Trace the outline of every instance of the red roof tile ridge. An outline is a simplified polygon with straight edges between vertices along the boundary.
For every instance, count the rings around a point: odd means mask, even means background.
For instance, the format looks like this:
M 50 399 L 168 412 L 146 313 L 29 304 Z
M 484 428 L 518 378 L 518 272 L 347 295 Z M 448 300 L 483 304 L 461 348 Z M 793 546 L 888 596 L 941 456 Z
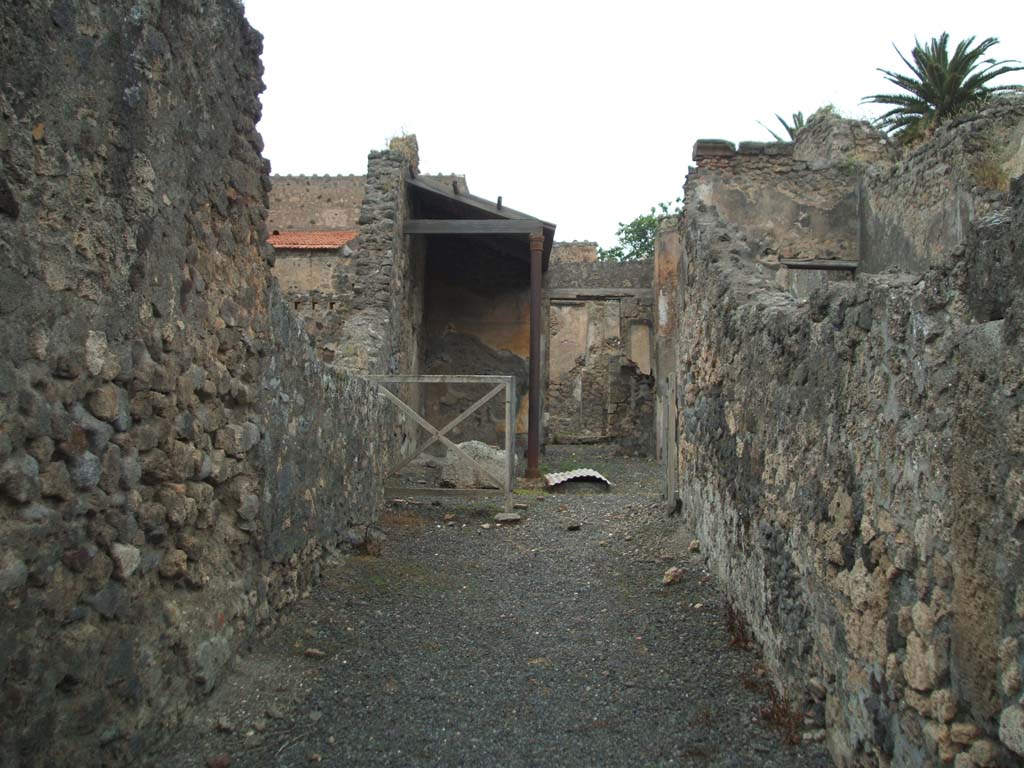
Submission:
M 335 249 L 340 248 L 355 239 L 359 234 L 358 230 L 322 230 L 320 231 L 282 231 L 271 234 L 268 238 L 268 243 L 276 249 L 312 250 L 319 249 Z

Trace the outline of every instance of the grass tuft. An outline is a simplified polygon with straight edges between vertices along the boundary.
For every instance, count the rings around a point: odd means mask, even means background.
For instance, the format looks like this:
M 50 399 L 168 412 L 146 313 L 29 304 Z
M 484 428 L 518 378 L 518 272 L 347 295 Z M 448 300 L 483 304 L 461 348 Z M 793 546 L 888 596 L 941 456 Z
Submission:
M 793 708 L 787 698 L 776 690 L 774 686 L 768 685 L 768 691 L 769 703 L 758 711 L 762 720 L 778 730 L 784 743 L 790 745 L 799 745 L 802 740 L 802 732 L 803 714 L 797 709 Z
M 732 603 L 727 603 L 725 609 L 725 626 L 730 638 L 730 646 L 746 649 L 752 647 L 753 643 L 753 638 L 748 625 L 745 619 Z

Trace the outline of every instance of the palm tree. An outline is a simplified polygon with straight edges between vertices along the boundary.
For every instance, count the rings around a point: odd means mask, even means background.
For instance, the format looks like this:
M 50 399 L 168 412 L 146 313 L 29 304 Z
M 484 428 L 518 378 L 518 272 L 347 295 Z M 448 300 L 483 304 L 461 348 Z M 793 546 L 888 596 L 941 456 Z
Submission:
M 931 130 L 942 120 L 979 105 L 995 93 L 1022 89 L 1015 85 L 988 86 L 989 81 L 1004 74 L 1024 69 L 1020 66 L 1008 66 L 1019 62 L 1015 60 L 998 61 L 992 58 L 982 59 L 985 53 L 999 41 L 996 37 L 987 38 L 972 49 L 973 35 L 958 43 L 952 57 L 947 54 L 948 33 L 944 33 L 923 47 L 916 39 L 910 62 L 897 48 L 897 53 L 913 73 L 913 77 L 879 68 L 889 81 L 907 92 L 898 94 L 877 94 L 866 98 L 861 102 L 890 105 L 894 107 L 875 121 L 878 126 L 905 139 L 911 139 Z
M 803 112 L 797 112 L 792 115 L 793 125 L 789 125 L 779 114 L 775 115 L 789 136 L 788 141 L 795 140 L 797 133 L 804 127 L 805 123 Z M 780 135 L 759 121 L 756 121 L 770 133 L 777 142 L 782 142 L 788 140 L 780 137 Z

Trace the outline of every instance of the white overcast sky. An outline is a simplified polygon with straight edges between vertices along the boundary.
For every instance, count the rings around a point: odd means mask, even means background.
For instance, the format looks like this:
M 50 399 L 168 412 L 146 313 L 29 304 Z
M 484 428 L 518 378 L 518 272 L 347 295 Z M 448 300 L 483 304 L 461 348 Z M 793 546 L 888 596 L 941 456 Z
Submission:
M 781 130 L 773 114 L 810 113 L 828 103 L 850 117 L 870 117 L 880 110 L 859 104 L 863 96 L 893 90 L 875 67 L 903 70 L 892 43 L 907 53 L 917 37 L 923 42 L 947 30 L 953 43 L 969 35 L 1001 39 L 991 54 L 1000 59 L 1024 59 L 1024 3 L 1019 0 L 808 2 L 600 2 L 450 0 L 333 2 L 325 0 L 244 0 L 248 19 L 264 36 L 265 91 L 260 129 L 274 174 L 364 174 L 367 153 L 401 132 L 417 134 L 423 173 L 465 173 L 472 192 L 556 223 L 558 240 L 593 240 L 612 246 L 617 225 L 680 195 L 695 139 L 771 140 L 758 121 Z

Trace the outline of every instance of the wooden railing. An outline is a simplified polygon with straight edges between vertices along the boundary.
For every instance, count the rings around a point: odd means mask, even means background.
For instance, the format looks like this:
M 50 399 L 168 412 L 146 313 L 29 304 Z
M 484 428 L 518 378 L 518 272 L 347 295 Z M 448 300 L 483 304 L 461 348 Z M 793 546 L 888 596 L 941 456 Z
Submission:
M 396 476 L 426 450 L 439 442 L 499 487 L 497 488 L 454 488 L 416 487 L 392 485 L 387 487 L 388 495 L 426 495 L 441 494 L 486 495 L 498 492 L 504 495 L 506 512 L 512 511 L 512 494 L 515 478 L 515 378 L 511 376 L 485 375 L 375 375 L 364 377 L 379 386 L 379 390 L 407 416 L 430 434 L 430 438 L 388 471 L 391 476 Z M 479 464 L 447 436 L 460 424 L 503 391 L 505 395 L 505 465 L 503 477 L 496 477 L 490 469 Z M 443 427 L 434 427 L 413 407 L 386 386 L 392 384 L 412 385 L 429 384 L 468 384 L 493 385 L 486 393 Z

